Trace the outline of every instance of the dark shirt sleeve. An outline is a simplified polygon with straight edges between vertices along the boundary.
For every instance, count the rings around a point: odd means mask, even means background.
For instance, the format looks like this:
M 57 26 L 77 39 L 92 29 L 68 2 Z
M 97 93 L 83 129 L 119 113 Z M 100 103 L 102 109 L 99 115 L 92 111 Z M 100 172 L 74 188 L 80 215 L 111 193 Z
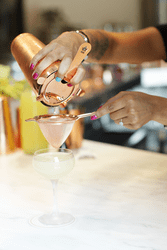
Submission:
M 167 24 L 162 25 L 156 26 L 156 27 L 159 31 L 160 32 L 163 39 L 164 44 L 165 48 L 166 54 L 167 55 Z M 166 57 L 165 61 L 167 62 L 167 57 Z

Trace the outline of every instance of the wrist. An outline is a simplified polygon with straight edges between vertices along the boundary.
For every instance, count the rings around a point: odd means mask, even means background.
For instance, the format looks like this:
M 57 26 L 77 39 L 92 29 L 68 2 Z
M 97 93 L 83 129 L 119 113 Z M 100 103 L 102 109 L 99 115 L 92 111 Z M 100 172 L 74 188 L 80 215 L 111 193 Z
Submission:
M 76 42 L 79 46 L 86 42 L 83 35 L 80 35 L 82 34 L 75 31 L 70 31 L 68 32 L 71 36 L 72 37 L 70 38 L 75 40 L 75 44 Z
M 82 31 L 81 30 L 77 30 L 75 31 L 71 31 L 71 33 L 75 34 L 73 33 L 77 34 L 79 40 L 80 37 L 80 42 L 82 38 L 82 42 L 81 45 L 84 43 L 90 43 L 88 36 Z M 88 55 L 86 55 L 86 56 L 82 62 L 84 62 L 88 57 Z
M 80 35 L 84 40 L 84 42 L 89 43 L 90 43 L 89 37 L 82 31 L 80 30 L 76 30 L 76 33 Z
M 153 120 L 158 122 L 164 125 L 167 125 L 167 98 L 160 97 L 154 96 L 153 97 L 154 102 L 153 107 Z

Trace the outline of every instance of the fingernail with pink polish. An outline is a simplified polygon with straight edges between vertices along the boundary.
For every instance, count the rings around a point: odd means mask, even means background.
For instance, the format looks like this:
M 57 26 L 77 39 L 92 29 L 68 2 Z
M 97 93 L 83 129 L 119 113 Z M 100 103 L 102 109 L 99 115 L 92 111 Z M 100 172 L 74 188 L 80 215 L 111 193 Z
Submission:
M 67 84 L 68 87 L 72 87 L 73 85 L 69 83 L 70 84 Z
M 34 78 L 32 79 L 37 79 L 38 75 L 37 73 L 34 73 L 32 77 Z
M 99 108 L 99 109 L 102 108 L 102 104 Z
M 94 120 L 98 118 L 96 117 L 98 116 L 94 115 L 92 117 L 91 115 L 91 120 Z
M 31 64 L 30 66 L 30 70 L 33 70 L 34 68 L 34 64 Z

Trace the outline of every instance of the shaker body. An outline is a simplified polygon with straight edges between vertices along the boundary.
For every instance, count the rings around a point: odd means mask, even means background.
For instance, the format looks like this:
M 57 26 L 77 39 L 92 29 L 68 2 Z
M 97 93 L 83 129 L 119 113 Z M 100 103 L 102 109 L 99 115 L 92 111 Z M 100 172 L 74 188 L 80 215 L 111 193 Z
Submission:
M 28 33 L 24 33 L 19 35 L 12 41 L 11 47 L 11 51 L 15 59 L 19 65 L 24 75 L 31 87 L 35 94 L 36 95 L 38 95 L 39 90 L 40 86 L 37 82 L 37 81 L 32 78 L 32 72 L 29 66 L 32 59 L 45 45 L 33 35 Z
M 56 79 L 56 73 L 59 67 L 60 61 L 57 61 L 53 63 L 46 69 L 42 72 L 39 78 L 42 77 L 45 79 L 42 85 L 38 84 L 38 80 L 34 80 L 32 76 L 32 71 L 30 68 L 30 63 L 33 57 L 43 48 L 44 48 L 45 44 L 43 43 L 37 38 L 33 35 L 29 33 L 22 33 L 15 38 L 12 42 L 11 47 L 11 51 L 14 57 L 18 63 L 28 82 L 34 92 L 36 96 L 38 101 L 41 101 L 44 105 L 53 107 L 61 105 L 61 106 L 65 107 L 67 103 L 73 96 L 81 94 L 81 89 L 77 86 L 68 87 L 67 84 L 63 84 L 60 82 L 56 82 L 55 77 Z

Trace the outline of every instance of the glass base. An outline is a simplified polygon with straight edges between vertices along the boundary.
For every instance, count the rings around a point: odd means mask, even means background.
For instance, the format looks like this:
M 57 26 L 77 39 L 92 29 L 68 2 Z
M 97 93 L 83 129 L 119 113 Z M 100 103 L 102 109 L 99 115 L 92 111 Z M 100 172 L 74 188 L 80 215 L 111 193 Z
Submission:
M 75 218 L 71 215 L 67 213 L 58 213 L 58 216 L 52 213 L 50 214 L 44 214 L 40 216 L 36 216 L 34 217 L 30 220 L 30 224 L 37 227 L 57 227 L 71 224 L 72 223 L 75 221 Z

